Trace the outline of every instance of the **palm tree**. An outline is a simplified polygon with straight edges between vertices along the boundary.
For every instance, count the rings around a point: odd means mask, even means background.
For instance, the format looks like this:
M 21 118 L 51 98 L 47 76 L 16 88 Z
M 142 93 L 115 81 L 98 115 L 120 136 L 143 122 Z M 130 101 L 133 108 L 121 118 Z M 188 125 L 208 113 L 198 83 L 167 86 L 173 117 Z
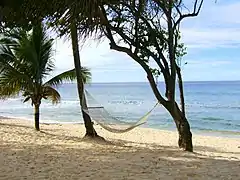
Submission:
M 99 137 L 93 126 L 90 116 L 82 110 L 82 108 L 87 108 L 87 104 L 82 102 L 82 98 L 84 98 L 84 89 L 83 85 L 84 83 L 83 78 L 81 74 L 81 69 L 82 69 L 80 56 L 79 49 L 79 42 L 78 38 L 80 37 L 85 40 L 89 36 L 93 35 L 97 32 L 101 31 L 100 25 L 105 18 L 101 12 L 101 8 L 102 8 L 104 4 L 109 4 L 120 3 L 116 0 L 94 0 L 68 1 L 64 1 L 60 0 L 57 4 L 53 1 L 54 2 L 47 2 L 49 9 L 47 10 L 43 4 L 47 1 L 42 2 L 39 4 L 34 4 L 34 7 L 29 8 L 27 12 L 33 12 L 34 15 L 36 11 L 41 13 L 43 17 L 47 16 L 47 22 L 52 28 L 53 26 L 60 36 L 67 36 L 71 38 L 72 45 L 73 57 L 76 72 L 77 80 L 77 87 L 79 99 L 84 122 L 86 130 L 85 136 L 90 137 Z M 44 6 L 44 10 L 40 9 Z
M 77 83 L 77 87 L 81 111 L 86 131 L 85 137 L 89 137 L 93 138 L 95 137 L 99 138 L 99 137 L 93 126 L 93 124 L 90 116 L 84 111 L 81 109 L 87 109 L 87 103 L 82 99 L 85 99 L 84 88 L 84 78 L 81 72 L 82 67 L 81 62 L 79 50 L 79 38 L 81 34 L 78 33 L 78 23 L 85 20 L 87 18 L 87 14 L 92 13 L 89 11 L 95 11 L 95 7 L 93 10 L 90 6 L 90 3 L 86 0 L 84 0 L 84 1 L 72 3 L 67 3 L 64 7 L 66 8 L 63 14 L 59 13 L 60 14 L 55 14 L 56 16 L 51 17 L 50 25 L 55 28 L 60 35 L 66 35 L 70 37 L 71 38 L 73 57 L 76 74 Z M 86 34 L 90 33 L 92 31 L 91 27 L 95 28 L 95 25 L 91 25 L 88 21 L 88 25 L 89 25 L 86 29 Z
M 64 72 L 54 77 L 47 81 L 45 81 L 50 74 L 54 70 L 53 55 L 53 40 L 49 38 L 45 29 L 42 24 L 33 27 L 31 33 L 20 29 L 15 30 L 5 36 L 1 39 L 0 54 L 0 96 L 3 98 L 14 96 L 21 94 L 25 98 L 23 102 L 26 102 L 30 100 L 35 110 L 34 115 L 35 125 L 35 129 L 39 131 L 39 111 L 42 99 L 46 99 L 51 100 L 54 104 L 60 102 L 60 95 L 54 87 L 58 86 L 64 81 L 72 81 L 77 78 L 75 69 Z M 85 83 L 91 80 L 91 74 L 89 69 L 82 67 L 81 72 L 83 83 Z
M 71 37 L 73 56 L 76 73 L 77 79 L 77 84 L 78 92 L 80 103 L 81 108 L 87 109 L 87 103 L 81 99 L 85 98 L 84 91 L 84 78 L 81 74 L 81 66 L 82 68 L 79 50 L 79 39 L 78 41 L 79 36 L 82 36 L 82 39 L 86 39 L 86 37 L 92 35 L 95 30 L 99 30 L 98 25 L 99 27 L 99 9 L 103 2 L 94 0 L 84 0 L 76 3 L 69 4 L 65 14 L 61 18 L 61 25 L 59 29 L 61 34 L 67 34 Z M 96 137 L 102 139 L 95 130 L 90 116 L 82 110 L 82 113 L 86 130 L 85 137 L 89 137 L 93 138 Z M 53 23 L 58 25 L 59 26 L 59 17 L 55 18 L 58 23 Z M 78 26 L 79 23 L 83 23 L 81 25 L 85 24 L 80 29 Z M 116 1 L 114 0 L 107 0 L 110 1 Z

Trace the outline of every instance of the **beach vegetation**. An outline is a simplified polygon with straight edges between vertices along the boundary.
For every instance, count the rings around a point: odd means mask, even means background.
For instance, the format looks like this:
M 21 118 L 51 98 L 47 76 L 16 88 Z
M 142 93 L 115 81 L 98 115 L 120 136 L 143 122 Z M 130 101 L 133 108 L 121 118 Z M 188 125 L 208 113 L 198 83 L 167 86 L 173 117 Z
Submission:
M 204 0 L 194 0 L 192 10 L 186 7 L 182 0 L 173 1 L 175 0 L 162 1 L 156 0 L 139 0 L 137 1 L 120 1 L 115 4 L 109 4 L 99 5 L 99 10 L 91 19 L 95 24 L 100 23 L 100 28 L 96 27 L 96 34 L 100 39 L 106 36 L 110 43 L 110 49 L 127 54 L 130 57 L 141 66 L 146 73 L 147 78 L 154 94 L 159 102 L 171 115 L 176 125 L 179 135 L 178 146 L 187 151 L 193 151 L 192 139 L 192 135 L 185 111 L 184 92 L 180 61 L 182 56 L 186 54 L 186 50 L 183 43 L 180 40 L 180 26 L 182 21 L 187 18 L 198 16 Z M 156 71 L 158 75 L 162 75 L 165 86 L 164 96 L 155 82 Z M 79 32 L 84 34 L 89 25 L 83 21 L 79 27 Z M 176 97 L 176 89 L 179 88 L 180 99 L 178 103 Z M 178 86 L 176 86 L 178 80 Z
M 8 2 L 3 3 L 0 7 L 0 13 L 2 13 L 0 24 L 0 30 L 3 32 L 7 31 L 12 28 L 21 27 L 27 29 L 32 25 L 38 23 L 39 19 L 44 19 L 44 22 L 61 37 L 70 38 L 72 43 L 73 57 L 77 80 L 77 87 L 80 105 L 82 107 L 87 108 L 87 103 L 81 99 L 84 97 L 83 93 L 83 89 L 84 80 L 81 71 L 82 68 L 80 59 L 79 48 L 79 35 L 77 31 L 77 24 L 80 20 L 79 17 L 83 18 L 82 14 L 84 14 L 90 16 L 92 8 L 90 8 L 91 2 L 87 0 L 75 2 L 74 0 L 63 1 L 49 0 L 44 0 L 40 1 L 36 0 L 22 0 L 18 2 L 18 6 L 15 6 L 15 0 L 11 0 Z M 90 116 L 86 113 L 80 107 L 82 114 L 83 118 L 86 129 L 86 136 L 89 137 L 98 137 L 98 136 L 93 126 Z
M 56 3 L 53 9 L 48 8 L 40 9 L 47 5 L 43 1 L 39 8 L 36 4 L 27 11 L 27 15 L 34 21 L 34 10 L 39 17 L 45 17 L 48 24 L 59 32 L 60 36 L 66 35 L 71 37 L 78 85 L 79 98 L 81 103 L 83 88 L 81 77 L 79 71 L 81 67 L 78 45 L 78 38 L 85 40 L 94 35 L 98 40 L 106 37 L 109 41 L 110 49 L 127 54 L 130 57 L 141 66 L 146 73 L 147 78 L 154 94 L 159 103 L 167 110 L 172 117 L 176 125 L 179 135 L 178 146 L 187 151 L 193 151 L 192 139 L 192 135 L 185 111 L 184 92 L 182 75 L 181 70 L 181 57 L 187 52 L 180 40 L 180 25 L 184 19 L 198 16 L 204 0 L 194 0 L 192 3 L 192 8 L 190 8 L 190 3 L 185 4 L 183 0 L 140 0 L 134 1 L 123 0 L 119 1 L 111 0 L 99 1 L 93 0 L 73 1 L 60 1 L 56 2 L 52 1 L 48 1 L 50 6 Z M 86 116 L 84 120 L 87 131 L 86 135 L 95 136 L 96 133 L 92 125 L 90 117 Z M 166 90 L 162 93 L 156 83 L 155 75 L 162 75 Z M 180 93 L 179 102 L 176 97 L 176 90 L 178 88 Z M 26 2 L 31 0 L 21 0 Z
M 40 106 L 43 99 L 50 100 L 55 104 L 60 102 L 60 95 L 56 87 L 66 81 L 72 81 L 76 79 L 76 73 L 75 68 L 52 77 L 55 68 L 53 56 L 54 56 L 53 41 L 48 35 L 45 27 L 41 24 L 32 27 L 34 28 L 30 31 L 26 31 L 20 28 L 14 29 L 1 37 L 0 42 L 0 97 L 5 98 L 12 97 L 20 95 L 24 97 L 23 102 L 31 101 L 32 106 L 34 106 L 34 111 L 35 129 L 40 130 L 39 124 Z M 82 68 L 81 71 L 84 83 L 91 81 L 91 74 L 89 68 Z

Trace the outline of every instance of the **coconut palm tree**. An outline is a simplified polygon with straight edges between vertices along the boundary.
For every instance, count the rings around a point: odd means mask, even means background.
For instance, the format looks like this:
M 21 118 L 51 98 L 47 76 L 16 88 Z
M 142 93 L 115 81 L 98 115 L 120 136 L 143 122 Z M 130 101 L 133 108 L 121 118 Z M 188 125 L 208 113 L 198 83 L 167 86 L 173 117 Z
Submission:
M 51 100 L 54 104 L 60 102 L 60 95 L 54 87 L 58 86 L 65 81 L 72 81 L 77 78 L 75 69 L 70 70 L 62 73 L 46 81 L 46 80 L 53 71 L 55 66 L 53 60 L 53 40 L 49 38 L 45 29 L 42 24 L 33 27 L 31 33 L 20 29 L 15 30 L 1 38 L 0 53 L 0 97 L 5 98 L 15 96 L 21 94 L 25 98 L 23 102 L 31 101 L 34 111 L 35 129 L 39 131 L 40 130 L 39 123 L 39 111 L 42 99 L 46 99 Z M 85 83 L 91 80 L 91 74 L 89 69 L 82 67 L 81 71 L 82 81 Z
M 82 68 L 79 49 L 79 37 L 82 36 L 81 39 L 85 39 L 93 34 L 96 30 L 100 30 L 98 27 L 100 23 L 100 15 L 99 17 L 100 6 L 105 2 L 93 0 L 85 0 L 71 3 L 66 6 L 66 10 L 64 14 L 53 18 L 55 20 L 53 24 L 57 25 L 57 30 L 62 34 L 69 35 L 71 39 L 72 44 L 73 58 L 76 72 L 77 80 L 77 84 L 78 92 L 80 103 L 81 108 L 87 109 L 87 103 L 81 99 L 85 98 L 84 97 L 84 78 L 81 74 L 81 66 Z M 89 137 L 94 138 L 94 137 L 101 138 L 94 129 L 93 124 L 91 118 L 85 111 L 81 110 L 83 117 L 86 130 L 85 137 Z M 81 23 L 81 28 L 78 27 L 79 23 Z M 107 0 L 110 1 L 108 2 L 117 0 Z

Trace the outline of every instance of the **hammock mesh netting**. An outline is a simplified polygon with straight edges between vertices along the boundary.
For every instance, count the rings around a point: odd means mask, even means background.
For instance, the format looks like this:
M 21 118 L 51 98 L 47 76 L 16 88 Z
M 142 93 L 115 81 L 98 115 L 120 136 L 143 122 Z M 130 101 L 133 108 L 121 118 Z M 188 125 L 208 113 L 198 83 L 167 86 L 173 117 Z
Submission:
M 82 110 L 90 116 L 93 121 L 94 121 L 106 130 L 115 133 L 122 133 L 127 132 L 145 123 L 153 110 L 157 107 L 158 103 L 155 104 L 152 109 L 151 109 L 139 119 L 134 121 L 130 120 L 123 121 L 118 118 L 114 117 L 100 104 L 93 97 L 87 90 L 85 90 L 83 95 Z

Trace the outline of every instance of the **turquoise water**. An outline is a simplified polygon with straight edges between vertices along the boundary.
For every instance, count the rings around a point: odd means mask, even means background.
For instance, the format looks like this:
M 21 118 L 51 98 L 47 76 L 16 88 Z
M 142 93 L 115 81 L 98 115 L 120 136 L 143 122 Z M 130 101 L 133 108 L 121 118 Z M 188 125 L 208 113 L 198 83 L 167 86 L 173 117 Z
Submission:
M 192 130 L 198 132 L 216 132 L 236 134 L 240 135 L 240 82 L 237 81 L 233 82 L 185 82 L 185 93 L 187 117 L 191 125 Z M 114 116 L 127 121 L 133 121 L 138 119 L 148 111 L 157 102 L 148 83 L 94 83 L 87 86 L 88 91 L 93 95 L 96 100 L 100 103 Z M 77 123 L 82 122 L 76 88 L 76 84 L 65 84 L 58 88 L 62 98 L 61 104 L 53 105 L 49 102 L 43 102 L 41 106 L 41 121 L 51 123 L 51 122 L 66 123 Z M 33 109 L 29 103 L 22 104 L 22 97 L 1 101 L 0 102 L 0 116 L 13 117 L 18 117 L 28 119 L 33 119 Z M 170 116 L 163 107 L 159 106 L 155 110 L 150 117 L 145 127 L 164 129 L 175 129 L 175 124 Z M 163 90 L 163 84 L 159 83 L 159 88 Z

